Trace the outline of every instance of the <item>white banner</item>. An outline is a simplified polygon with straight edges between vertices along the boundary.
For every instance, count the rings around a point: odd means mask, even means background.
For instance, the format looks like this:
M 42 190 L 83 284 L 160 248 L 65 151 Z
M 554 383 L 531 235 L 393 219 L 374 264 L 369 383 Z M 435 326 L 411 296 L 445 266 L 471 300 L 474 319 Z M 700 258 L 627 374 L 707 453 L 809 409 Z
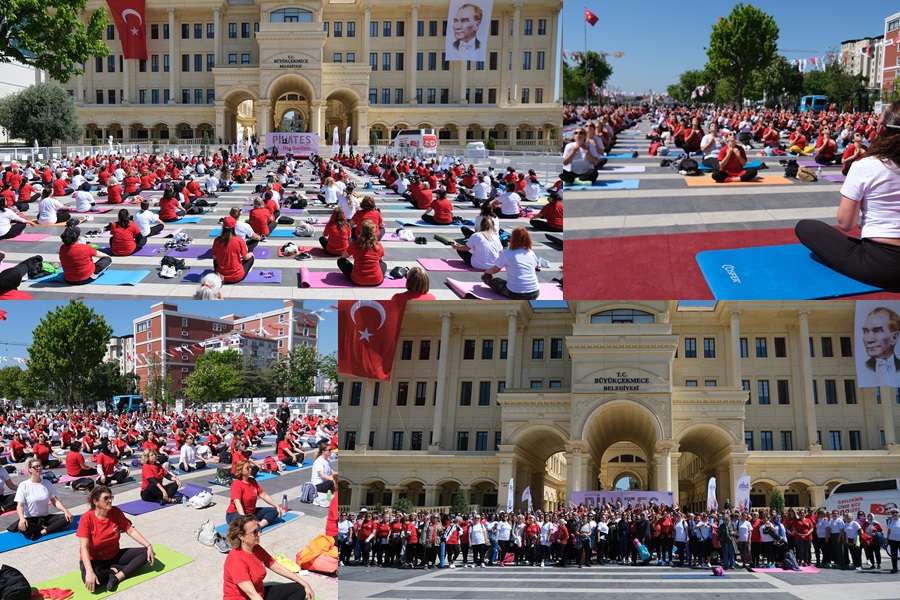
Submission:
M 344 144 L 346 148 L 349 148 L 350 144 L 350 134 L 351 128 L 352 127 L 348 126 L 345 131 L 345 140 Z
M 451 0 L 448 13 L 445 46 L 446 60 L 451 61 L 467 60 L 478 61 L 485 61 L 487 41 L 489 37 L 493 0 L 479 0 L 475 1 L 461 0 Z
M 602 491 L 593 491 L 571 492 L 570 501 L 576 505 L 583 503 L 592 506 L 599 506 L 607 503 L 612 504 L 620 503 L 624 506 L 633 505 L 640 503 L 672 506 L 674 501 L 673 492 L 669 491 L 643 491 L 639 490 L 617 491 Z
M 515 491 L 514 484 L 514 480 L 512 477 L 509 481 L 507 501 L 506 510 L 507 513 L 512 513 L 514 504 L 514 495 Z
M 900 359 L 898 359 L 896 346 L 900 335 L 900 301 L 857 301 L 855 317 L 855 350 L 857 377 L 860 387 L 875 387 L 879 386 L 900 387 Z
M 740 512 L 749 511 L 750 507 L 750 500 L 751 480 L 749 475 L 745 475 L 739 479 L 736 486 L 735 501 L 735 508 Z
M 340 142 L 339 141 L 339 129 L 336 125 L 333 130 L 332 154 L 337 155 L 339 151 Z
M 714 512 L 718 512 L 718 504 L 716 496 L 716 479 L 717 478 L 713 477 L 709 479 L 708 488 L 707 511 Z
M 266 148 L 270 149 L 274 147 L 278 148 L 279 154 L 284 154 L 289 151 L 295 155 L 309 155 L 318 153 L 318 135 L 311 133 L 266 133 Z

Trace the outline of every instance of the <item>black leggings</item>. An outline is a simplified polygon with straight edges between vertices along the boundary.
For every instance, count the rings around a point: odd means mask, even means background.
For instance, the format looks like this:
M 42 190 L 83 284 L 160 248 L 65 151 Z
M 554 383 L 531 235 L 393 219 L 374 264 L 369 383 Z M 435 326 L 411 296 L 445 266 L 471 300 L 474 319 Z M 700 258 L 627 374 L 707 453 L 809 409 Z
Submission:
M 565 229 L 551 226 L 547 221 L 541 218 L 536 217 L 530 220 L 530 224 L 534 229 L 542 231 L 563 232 Z
M 118 256 L 130 256 L 136 253 L 146 245 L 147 241 L 147 237 L 138 234 L 135 238 L 135 249 L 131 253 L 124 255 L 115 255 Z
M 435 225 L 453 225 L 452 219 L 450 223 L 440 223 L 436 221 L 433 215 L 429 214 L 424 214 L 421 216 L 421 220 L 427 223 Z
M 888 540 L 889 548 L 889 555 L 891 559 L 892 565 L 892 570 L 897 572 L 898 568 L 898 558 L 900 558 L 900 541 L 896 540 Z
M 473 552 L 473 564 L 476 566 L 480 566 L 484 564 L 485 558 L 486 545 L 482 543 L 483 544 L 472 544 L 471 548 Z
M 26 223 L 18 222 L 11 223 L 9 231 L 5 235 L 0 236 L 0 239 L 8 239 L 15 238 L 23 232 L 26 227 Z
M 712 177 L 716 182 L 721 183 L 725 182 L 731 176 L 728 172 L 720 170 L 713 170 Z M 756 178 L 758 173 L 757 169 L 745 169 L 743 174 L 739 177 L 741 182 L 751 181 Z
M 868 285 L 889 289 L 900 288 L 900 247 L 876 242 L 866 239 L 857 239 L 849 236 L 823 222 L 812 220 L 802 220 L 795 226 L 795 233 L 800 242 L 815 254 L 819 262 L 840 273 Z
M 66 280 L 66 283 L 73 285 L 81 285 L 93 282 L 102 273 L 111 265 L 112 259 L 108 256 L 101 256 L 95 263 L 94 275 L 85 279 L 78 281 L 70 281 Z
M 38 539 L 44 535 L 49 535 L 65 529 L 68 525 L 68 523 L 62 514 L 55 514 L 42 517 L 32 517 L 26 518 L 26 529 L 23 533 L 19 529 L 19 524 L 18 520 L 13 521 L 6 530 L 13 533 L 18 532 L 23 534 L 27 539 L 34 540 Z M 47 530 L 45 534 L 39 533 L 43 530 Z
M 195 463 L 196 467 L 191 467 L 184 463 L 179 463 L 178 469 L 186 472 L 190 472 L 205 468 L 206 466 L 206 462 L 198 458 Z
M 0 512 L 8 512 L 16 509 L 17 503 L 15 500 L 15 493 L 5 495 L 0 495 Z
M 598 169 L 602 168 L 609 160 L 602 157 L 598 162 L 595 168 L 589 170 L 583 173 L 575 173 L 572 171 L 565 170 L 560 173 L 560 179 L 565 183 L 570 184 L 574 184 L 576 179 L 579 179 L 583 181 L 589 181 L 592 183 L 598 178 Z
M 238 283 L 247 277 L 253 265 L 256 257 L 250 257 L 249 259 L 245 260 L 242 259 L 242 263 L 243 275 L 239 281 L 233 283 Z M 218 272 L 217 260 L 214 260 L 214 271 Z M 223 279 L 223 283 L 232 283 L 230 282 L 225 282 Z
M 155 236 L 160 234 L 163 230 L 165 226 L 163 223 L 158 223 L 150 227 L 150 230 L 146 237 Z
M 148 562 L 146 548 L 129 548 L 120 550 L 112 559 L 106 560 L 91 560 L 92 568 L 100 585 L 105 586 L 110 577 L 114 577 L 113 569 L 124 574 L 125 578 L 134 573 Z M 82 580 L 84 583 L 86 576 L 86 571 L 83 561 L 79 561 Z
M 163 499 L 163 495 L 158 486 L 158 482 L 156 478 L 149 478 L 147 487 L 140 494 L 142 500 L 149 502 L 159 502 Z M 163 485 L 169 498 L 173 498 L 178 489 L 178 485 L 174 482 L 171 482 Z
M 833 165 L 840 164 L 840 157 L 834 156 L 828 158 L 822 155 L 814 155 L 814 160 L 817 164 L 824 165 Z
M 294 582 L 289 583 L 267 584 L 264 588 L 264 592 L 263 596 L 265 600 L 305 600 L 306 596 L 305 590 L 301 584 Z
M 508 289 L 507 280 L 499 277 L 492 277 L 488 284 L 492 291 L 505 297 L 516 300 L 533 300 L 538 298 L 540 291 L 539 289 L 532 292 L 524 293 L 517 293 Z
M 351 278 L 354 264 L 348 259 L 342 257 L 338 259 L 337 263 L 340 270 L 348 280 L 354 285 L 363 285 L 353 282 L 352 277 Z M 380 268 L 383 276 L 386 272 L 387 266 L 385 262 L 381 260 L 380 264 Z M 380 285 L 381 281 L 374 286 Z

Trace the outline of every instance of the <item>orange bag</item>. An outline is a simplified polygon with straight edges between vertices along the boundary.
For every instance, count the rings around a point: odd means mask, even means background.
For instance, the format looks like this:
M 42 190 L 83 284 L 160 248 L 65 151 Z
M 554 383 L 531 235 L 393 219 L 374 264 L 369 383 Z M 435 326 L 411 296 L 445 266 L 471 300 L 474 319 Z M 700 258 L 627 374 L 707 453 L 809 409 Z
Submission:
M 304 549 L 297 553 L 295 562 L 303 569 L 328 574 L 335 574 L 338 570 L 338 550 L 334 544 L 334 538 L 323 534 L 319 534 Z

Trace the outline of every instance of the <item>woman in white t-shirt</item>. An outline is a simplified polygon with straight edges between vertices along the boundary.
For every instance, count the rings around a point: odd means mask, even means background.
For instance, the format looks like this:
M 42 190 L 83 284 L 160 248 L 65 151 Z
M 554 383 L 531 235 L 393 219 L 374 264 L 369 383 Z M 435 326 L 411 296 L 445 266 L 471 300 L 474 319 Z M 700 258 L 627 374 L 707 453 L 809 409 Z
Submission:
M 885 537 L 889 546 L 889 553 L 892 563 L 891 573 L 894 574 L 898 573 L 898 558 L 900 558 L 900 509 L 893 508 L 886 522 L 886 532 Z
M 330 459 L 332 452 L 330 447 L 322 444 L 317 452 L 312 468 L 311 482 L 316 488 L 317 492 L 323 493 L 335 490 L 335 481 L 337 476 L 337 472 L 333 470 L 330 463 Z
M 485 568 L 484 564 L 487 539 L 487 529 L 483 522 L 483 516 L 476 514 L 469 529 L 470 544 L 473 551 L 473 563 L 475 567 Z
M 486 218 L 481 221 L 481 230 L 469 237 L 465 245 L 451 243 L 451 245 L 465 262 L 467 266 L 480 270 L 486 270 L 492 267 L 502 251 L 502 246 L 498 236 L 495 232 L 493 219 Z
M 482 276 L 482 281 L 496 293 L 511 299 L 524 300 L 533 300 L 539 297 L 540 290 L 538 280 L 535 273 L 539 265 L 537 257 L 532 250 L 532 241 L 527 231 L 523 227 L 518 227 L 511 232 L 509 248 L 501 252 L 493 266 L 485 271 Z M 507 279 L 492 276 L 501 271 L 505 266 L 507 273 Z
M 881 116 L 867 156 L 856 161 L 841 189 L 842 200 L 838 209 L 837 220 L 841 231 L 849 233 L 855 231 L 857 225 L 861 225 L 861 238 L 848 236 L 827 223 L 813 220 L 802 220 L 795 226 L 795 232 L 801 243 L 812 251 L 820 262 L 840 273 L 868 285 L 888 289 L 900 287 L 900 101 L 893 103 Z
M 0 469 L 0 512 L 6 513 L 16 508 L 15 493 L 18 487 L 15 483 L 13 483 L 6 469 Z M 6 494 L 3 492 L 7 489 L 14 493 Z
M 19 483 L 16 492 L 15 499 L 17 506 L 18 521 L 14 521 L 8 528 L 8 532 L 21 532 L 28 540 L 35 541 L 46 535 L 58 532 L 66 528 L 73 520 L 73 516 L 59 499 L 52 483 L 42 479 L 43 465 L 39 459 L 32 458 L 27 461 L 29 479 Z M 51 503 L 63 513 L 50 515 L 48 507 Z
M 70 218 L 69 207 L 63 204 L 58 200 L 52 196 L 52 186 L 47 186 L 42 191 L 42 196 L 38 204 L 39 215 L 37 220 L 39 224 L 48 224 L 50 225 L 67 222 Z
M 675 512 L 673 518 L 674 543 L 679 559 L 679 567 L 684 567 L 685 561 L 685 551 L 688 540 L 689 530 L 689 524 L 679 512 Z

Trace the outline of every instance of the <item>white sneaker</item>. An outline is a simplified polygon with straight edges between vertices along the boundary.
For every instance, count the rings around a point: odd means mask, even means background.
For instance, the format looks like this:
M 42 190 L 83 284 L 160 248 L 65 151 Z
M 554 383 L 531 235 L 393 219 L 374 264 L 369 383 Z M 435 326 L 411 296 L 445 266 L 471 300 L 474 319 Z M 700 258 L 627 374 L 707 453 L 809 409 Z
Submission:
M 545 566 L 543 561 L 541 561 L 540 566 L 540 568 L 544 568 Z
M 487 567 L 482 563 L 480 566 L 480 568 L 484 569 Z
M 454 569 L 457 567 L 453 564 L 452 564 L 450 565 L 449 566 L 450 569 Z

